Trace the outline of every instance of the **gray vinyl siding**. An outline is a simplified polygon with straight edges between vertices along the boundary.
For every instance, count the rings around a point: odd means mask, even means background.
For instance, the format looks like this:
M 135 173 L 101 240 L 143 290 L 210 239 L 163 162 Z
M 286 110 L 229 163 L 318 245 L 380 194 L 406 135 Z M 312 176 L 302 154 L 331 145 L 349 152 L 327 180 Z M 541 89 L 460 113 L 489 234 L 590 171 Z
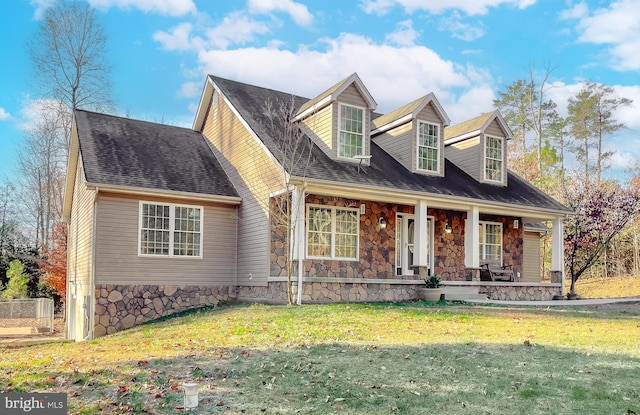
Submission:
M 482 163 L 483 147 L 481 144 L 480 137 L 475 137 L 447 146 L 445 151 L 448 159 L 476 180 L 480 182 L 483 178 L 483 161 Z
M 198 202 L 143 198 L 142 200 L 154 203 L 169 203 L 202 207 L 202 258 L 150 256 L 138 256 L 140 198 L 100 195 L 98 201 L 96 243 L 96 284 L 140 284 L 169 285 L 235 285 L 236 254 L 235 241 L 235 224 L 236 208 L 223 205 L 202 204 Z
M 414 138 L 414 130 L 412 121 L 389 130 L 384 133 L 377 136 L 373 139 L 382 149 L 393 157 L 407 169 L 412 170 L 412 162 L 415 145 L 413 144 Z
M 525 231 L 523 235 L 523 269 L 522 282 L 540 282 L 541 278 L 540 247 L 540 237 L 538 233 L 534 232 L 527 232 Z
M 494 119 L 487 127 L 484 132 L 489 135 L 496 137 L 500 137 L 504 139 L 505 135 L 497 120 Z
M 75 281 L 80 285 L 89 284 L 91 280 L 93 252 L 93 232 L 94 192 L 86 188 L 86 184 L 81 156 L 79 156 L 77 167 L 75 174 L 76 175 L 74 188 L 68 239 L 68 259 L 69 281 Z
M 270 193 L 284 189 L 284 182 L 279 169 L 256 137 L 252 135 L 232 111 L 225 100 L 221 98 L 218 102 L 218 106 L 209 108 L 202 131 L 207 140 L 221 153 L 219 161 L 242 199 L 238 212 L 238 264 L 237 277 L 238 285 L 266 285 L 269 274 L 269 255 L 270 227 L 268 219 L 268 202 Z

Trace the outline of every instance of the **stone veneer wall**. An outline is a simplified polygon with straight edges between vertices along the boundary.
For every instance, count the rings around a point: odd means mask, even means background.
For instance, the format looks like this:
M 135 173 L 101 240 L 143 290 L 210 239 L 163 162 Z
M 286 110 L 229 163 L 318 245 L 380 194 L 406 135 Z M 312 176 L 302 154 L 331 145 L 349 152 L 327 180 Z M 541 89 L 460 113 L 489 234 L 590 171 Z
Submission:
M 331 282 L 303 282 L 302 302 L 307 304 L 312 303 L 353 302 L 374 302 L 379 301 L 396 302 L 414 300 L 418 298 L 417 288 L 423 286 L 411 284 L 402 285 L 380 284 Z M 278 303 L 286 303 L 286 282 L 272 282 L 266 287 L 238 287 L 238 301 L 248 301 Z M 297 298 L 297 282 L 293 282 L 293 288 L 294 298 Z
M 95 294 L 95 314 L 94 337 L 98 337 L 132 327 L 157 318 L 199 307 L 219 305 L 234 302 L 235 298 L 230 295 L 230 286 L 200 286 L 190 285 L 184 286 L 162 285 L 96 285 Z
M 434 274 L 437 274 L 443 280 L 463 280 L 466 278 L 465 271 L 465 248 L 464 244 L 465 238 L 465 226 L 466 212 L 437 209 L 428 209 L 428 215 L 434 216 Z M 448 223 L 452 229 L 452 233 L 446 233 L 445 228 Z
M 479 293 L 487 294 L 488 298 L 492 300 L 526 301 L 551 301 L 555 295 L 562 295 L 560 286 L 538 286 L 492 285 L 490 286 L 479 286 Z

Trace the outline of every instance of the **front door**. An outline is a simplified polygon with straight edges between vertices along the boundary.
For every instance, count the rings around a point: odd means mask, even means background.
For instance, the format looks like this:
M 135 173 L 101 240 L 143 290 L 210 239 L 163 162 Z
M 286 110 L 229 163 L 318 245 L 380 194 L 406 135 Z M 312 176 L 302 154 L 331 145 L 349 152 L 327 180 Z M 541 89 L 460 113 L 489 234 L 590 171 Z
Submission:
M 413 267 L 414 263 L 414 247 L 415 225 L 415 218 L 413 214 L 398 214 L 396 221 L 396 275 L 413 275 L 414 271 Z M 432 271 L 433 255 L 433 217 L 427 217 L 427 229 L 428 269 Z

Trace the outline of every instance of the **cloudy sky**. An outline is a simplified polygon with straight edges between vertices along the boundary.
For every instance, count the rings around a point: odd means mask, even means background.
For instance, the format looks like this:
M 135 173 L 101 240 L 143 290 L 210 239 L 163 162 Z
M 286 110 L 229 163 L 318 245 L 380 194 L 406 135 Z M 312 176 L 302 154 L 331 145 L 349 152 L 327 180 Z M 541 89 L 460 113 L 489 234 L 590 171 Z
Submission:
M 523 0 L 86 0 L 97 12 L 97 16 L 108 35 L 116 113 L 146 120 L 190 127 L 207 73 L 311 97 L 356 71 L 378 103 L 377 112 L 386 112 L 433 91 L 452 121 L 452 125 L 492 109 L 492 101 L 498 92 L 517 79 L 527 78 L 532 67 L 541 75 L 546 67 L 552 67 L 550 96 L 564 109 L 567 98 L 576 93 L 586 79 L 613 86 L 618 94 L 634 100 L 634 105 L 615 115 L 630 128 L 611 137 L 607 145 L 615 152 L 613 163 L 618 173 L 640 161 L 640 7 L 637 0 L 599 1 Z M 44 11 L 57 0 L 16 0 L 0 4 L 0 48 L 3 58 L 0 67 L 0 176 L 14 177 L 19 145 L 38 99 L 25 43 L 36 34 Z

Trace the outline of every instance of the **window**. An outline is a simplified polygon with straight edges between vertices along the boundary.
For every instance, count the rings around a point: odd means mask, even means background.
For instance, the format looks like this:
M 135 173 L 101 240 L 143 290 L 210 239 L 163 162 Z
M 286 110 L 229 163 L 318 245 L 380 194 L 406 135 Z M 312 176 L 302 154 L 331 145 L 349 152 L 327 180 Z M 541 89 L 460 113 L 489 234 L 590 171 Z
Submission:
M 484 222 L 480 221 L 480 260 L 487 261 L 494 261 L 501 264 L 502 262 L 502 224 L 493 222 Z
M 139 255 L 179 256 L 196 257 L 201 257 L 202 237 L 202 207 L 197 207 L 158 203 L 140 202 L 140 211 Z
M 345 209 L 333 207 L 329 207 L 309 206 L 308 210 L 307 253 L 308 257 L 313 257 L 343 259 L 357 259 L 358 245 L 359 221 L 357 209 Z
M 364 123 L 364 110 L 361 108 L 339 104 L 339 125 L 338 156 L 343 157 L 350 158 L 357 155 L 364 155 L 363 125 Z
M 485 141 L 485 180 L 502 182 L 503 151 L 502 142 L 501 138 L 486 136 Z
M 419 170 L 434 172 L 439 172 L 439 126 L 434 124 L 419 121 L 418 124 L 417 147 L 417 166 Z

